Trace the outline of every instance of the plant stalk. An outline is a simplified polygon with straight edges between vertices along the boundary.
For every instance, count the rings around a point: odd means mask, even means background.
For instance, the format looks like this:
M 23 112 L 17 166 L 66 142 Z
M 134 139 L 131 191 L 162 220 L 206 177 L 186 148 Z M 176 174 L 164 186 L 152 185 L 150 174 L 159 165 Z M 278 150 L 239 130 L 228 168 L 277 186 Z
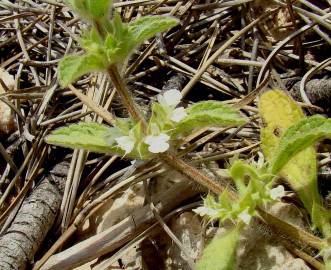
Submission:
M 115 64 L 113 64 L 108 67 L 107 71 L 117 91 L 121 97 L 122 101 L 135 122 L 139 123 L 140 121 L 145 131 L 147 128 L 147 123 L 143 115 L 134 101 L 121 77 Z
M 225 187 L 224 187 L 203 174 L 198 170 L 194 167 L 188 164 L 181 159 L 179 158 L 175 155 L 169 152 L 164 152 L 160 157 L 164 162 L 186 176 L 203 186 L 207 188 L 213 192 L 218 195 L 222 193 L 225 189 Z M 227 190 L 231 199 L 235 200 L 239 197 L 233 192 L 229 190 Z

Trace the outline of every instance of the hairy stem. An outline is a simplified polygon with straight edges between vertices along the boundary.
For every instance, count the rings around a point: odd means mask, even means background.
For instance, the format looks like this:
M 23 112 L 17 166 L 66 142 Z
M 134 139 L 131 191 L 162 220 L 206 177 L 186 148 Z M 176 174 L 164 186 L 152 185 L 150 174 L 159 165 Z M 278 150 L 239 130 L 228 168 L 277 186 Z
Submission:
M 109 66 L 107 70 L 108 74 L 112 81 L 117 91 L 121 97 L 122 101 L 135 122 L 140 122 L 143 126 L 144 130 L 145 129 L 147 128 L 147 124 L 145 119 L 138 107 L 137 105 L 132 98 L 125 84 L 118 71 L 117 67 L 114 64 Z
M 221 194 L 225 189 L 225 187 L 224 187 L 203 174 L 198 170 L 194 167 L 188 164 L 173 154 L 169 152 L 165 152 L 167 153 L 163 153 L 160 157 L 164 162 L 175 169 L 201 185 L 207 188 L 216 194 Z M 230 196 L 233 200 L 237 199 L 237 197 L 235 193 L 229 190 L 229 194 Z

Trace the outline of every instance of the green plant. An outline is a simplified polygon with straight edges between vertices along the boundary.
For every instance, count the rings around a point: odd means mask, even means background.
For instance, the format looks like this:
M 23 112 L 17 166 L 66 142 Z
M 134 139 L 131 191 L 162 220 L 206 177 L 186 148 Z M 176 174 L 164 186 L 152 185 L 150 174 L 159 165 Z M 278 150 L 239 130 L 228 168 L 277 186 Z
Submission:
M 298 193 L 311 217 L 313 225 L 321 231 L 326 238 L 330 237 L 330 223 L 331 213 L 323 207 L 317 188 L 316 154 L 313 146 L 316 141 L 331 137 L 331 120 L 318 115 L 306 118 L 301 110 L 293 100 L 281 91 L 266 92 L 260 99 L 259 109 L 265 125 L 261 130 L 261 146 L 268 161 L 265 165 L 247 164 L 239 160 L 234 161 L 229 170 L 229 174 L 233 180 L 239 195 L 239 199 L 235 203 L 226 190 L 216 199 L 209 194 L 204 200 L 204 205 L 194 210 L 194 211 L 210 220 L 217 220 L 221 221 L 230 220 L 237 223 L 237 227 L 223 237 L 213 240 L 209 247 L 205 250 L 200 263 L 198 269 L 234 269 L 237 244 L 241 230 L 244 226 L 249 224 L 252 217 L 257 216 L 259 207 L 264 206 L 284 196 L 284 187 L 280 185 L 275 188 L 271 188 L 278 176 L 283 176 L 293 189 Z M 326 242 L 322 253 L 327 269 L 331 269 L 330 248 Z M 233 250 L 228 252 L 227 260 L 220 263 L 215 255 L 222 250 L 225 245 Z
M 217 183 L 202 174 L 197 170 L 176 156 L 176 149 L 179 137 L 197 127 L 210 126 L 238 125 L 243 124 L 246 120 L 240 116 L 238 111 L 230 106 L 214 101 L 199 102 L 186 109 L 182 107 L 176 108 L 182 97 L 180 92 L 176 90 L 170 90 L 158 96 L 158 101 L 152 103 L 152 113 L 148 120 L 135 102 L 126 87 L 121 75 L 130 56 L 138 46 L 158 33 L 170 29 L 178 24 L 178 20 L 174 18 L 165 16 L 152 16 L 142 17 L 129 23 L 123 23 L 119 15 L 113 12 L 111 1 L 107 0 L 68 0 L 68 4 L 84 19 L 89 23 L 90 27 L 80 39 L 80 44 L 85 52 L 81 55 L 70 55 L 63 58 L 59 65 L 59 78 L 61 85 L 65 87 L 81 76 L 89 72 L 98 71 L 107 73 L 112 81 L 130 115 L 128 118 L 117 118 L 112 127 L 96 123 L 82 123 L 61 128 L 52 132 L 46 139 L 47 143 L 74 148 L 78 148 L 103 153 L 113 153 L 127 158 L 151 160 L 158 157 L 163 161 L 220 196 L 218 201 L 209 195 L 205 201 L 205 206 L 196 211 L 201 214 L 222 220 L 230 219 L 238 223 L 234 229 L 208 248 L 203 258 L 197 266 L 201 269 L 211 269 L 210 264 L 219 269 L 232 269 L 235 263 L 234 257 L 238 239 L 241 229 L 250 222 L 251 217 L 258 214 L 257 210 L 259 206 L 269 203 L 283 195 L 284 190 L 281 186 L 273 188 L 275 177 L 294 155 L 309 145 L 315 140 L 330 134 L 328 129 L 329 121 L 321 118 L 307 119 L 304 126 L 315 125 L 319 133 L 309 134 L 309 130 L 300 130 L 307 132 L 300 137 L 298 133 L 299 127 L 294 125 L 283 136 L 280 140 L 277 155 L 264 166 L 250 165 L 238 160 L 233 163 L 230 169 L 230 173 L 233 178 L 239 194 L 239 199 L 234 198 L 233 194 Z M 220 246 L 228 245 L 229 249 L 220 257 L 224 259 L 213 262 L 214 254 L 219 253 Z M 315 201 L 312 208 L 311 215 L 320 210 Z M 246 182 L 246 175 L 251 180 Z M 328 252 L 323 252 L 326 259 Z
M 197 182 L 217 193 L 223 189 L 216 183 L 195 169 L 176 157 L 175 152 L 178 138 L 183 134 L 197 127 L 195 123 L 198 119 L 200 126 L 207 126 L 234 125 L 243 124 L 246 120 L 240 116 L 236 109 L 217 101 L 200 102 L 187 109 L 182 107 L 176 108 L 181 98 L 181 93 L 176 90 L 170 90 L 158 96 L 158 102 L 152 103 L 152 115 L 148 120 L 131 96 L 122 78 L 119 69 L 124 69 L 126 62 L 134 50 L 146 40 L 158 33 L 166 30 L 178 24 L 178 20 L 168 16 L 148 16 L 137 19 L 129 23 L 123 23 L 119 15 L 112 11 L 111 1 L 101 0 L 94 1 L 90 0 L 72 0 L 67 3 L 89 24 L 89 28 L 80 39 L 80 44 L 84 50 L 83 54 L 65 56 L 60 63 L 58 69 L 58 75 L 61 85 L 65 87 L 81 76 L 89 72 L 96 71 L 104 72 L 108 74 L 130 115 L 128 118 L 121 119 L 117 118 L 112 128 L 104 125 L 93 123 L 85 123 L 61 128 L 51 133 L 46 139 L 47 143 L 73 148 L 77 148 L 104 153 L 112 153 L 135 159 L 151 159 L 157 155 L 164 161 Z

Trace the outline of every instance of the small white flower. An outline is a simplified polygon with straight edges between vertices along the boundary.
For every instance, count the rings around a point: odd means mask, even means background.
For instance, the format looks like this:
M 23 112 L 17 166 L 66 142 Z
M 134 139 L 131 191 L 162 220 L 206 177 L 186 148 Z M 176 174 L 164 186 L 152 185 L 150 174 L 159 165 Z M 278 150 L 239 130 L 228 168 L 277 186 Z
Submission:
M 212 218 L 215 217 L 217 217 L 218 213 L 218 211 L 217 210 L 202 206 L 200 207 L 199 207 L 195 209 L 193 209 L 193 213 L 194 212 L 201 216 L 208 216 Z
M 172 111 L 170 119 L 175 122 L 177 123 L 179 122 L 187 116 L 187 114 L 184 108 L 185 107 L 180 107 L 178 108 L 177 108 Z
M 122 137 L 115 138 L 115 140 L 120 148 L 125 151 L 125 155 L 126 154 L 130 153 L 133 149 L 135 144 L 135 140 L 132 137 L 128 136 L 120 136 Z
M 182 99 L 182 93 L 179 91 L 175 89 L 171 89 L 171 90 L 166 91 L 161 95 L 158 96 L 158 101 L 160 104 L 164 104 L 171 107 L 175 107 L 179 104 L 181 99 Z
M 276 200 L 284 196 L 285 195 L 285 191 L 283 186 L 282 185 L 278 185 L 277 187 L 272 189 L 269 191 L 270 197 L 274 200 Z
M 250 222 L 252 217 L 248 212 L 248 208 L 245 209 L 245 210 L 241 212 L 238 216 L 245 224 L 249 225 Z
M 167 151 L 169 147 L 169 143 L 168 142 L 170 138 L 169 136 L 163 133 L 160 134 L 156 136 L 150 135 L 145 138 L 144 142 L 149 145 L 148 150 L 153 153 L 161 153 Z

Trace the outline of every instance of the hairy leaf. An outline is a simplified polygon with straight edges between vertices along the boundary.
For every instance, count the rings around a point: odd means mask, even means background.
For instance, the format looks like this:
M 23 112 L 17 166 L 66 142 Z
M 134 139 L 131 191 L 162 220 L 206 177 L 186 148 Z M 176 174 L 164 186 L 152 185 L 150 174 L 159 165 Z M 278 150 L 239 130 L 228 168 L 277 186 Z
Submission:
M 82 18 L 83 19 L 95 20 L 99 20 L 108 17 L 110 9 L 112 2 L 111 0 L 66 0 L 69 6 L 70 5 L 73 10 L 79 14 Z
M 122 153 L 122 151 L 115 146 L 115 138 L 122 136 L 116 128 L 111 128 L 104 125 L 92 122 L 88 123 L 82 123 L 71 125 L 66 127 L 60 128 L 54 131 L 45 139 L 47 143 L 56 145 L 66 147 L 77 149 L 77 148 L 95 152 L 104 153 Z
M 188 116 L 178 123 L 176 127 L 177 132 L 183 132 L 191 130 L 198 127 L 200 128 L 210 126 L 219 126 L 240 125 L 245 123 L 247 121 L 242 117 L 240 116 L 238 110 L 228 105 L 223 104 L 217 101 L 204 101 L 193 104 L 189 109 L 187 109 Z
M 131 34 L 135 42 L 136 46 L 138 46 L 145 41 L 154 36 L 158 33 L 165 31 L 177 25 L 179 22 L 176 18 L 167 16 L 144 16 L 129 23 L 129 31 Z
M 96 71 L 100 71 L 104 70 L 107 64 L 101 55 L 96 53 L 97 54 L 75 55 L 69 55 L 65 57 L 60 61 L 59 66 L 59 79 L 62 86 L 66 86 L 74 81 L 81 76 L 89 72 Z
M 88 6 L 88 9 L 90 13 L 93 17 L 94 18 L 98 20 L 109 16 L 110 7 L 112 3 L 112 1 L 108 0 L 84 0 L 82 1 L 86 1 Z M 81 1 L 83 0 L 78 0 Z
M 197 264 L 197 270 L 226 270 L 235 269 L 236 259 L 236 253 L 240 232 L 240 228 L 236 227 L 224 235 L 217 239 L 212 240 L 212 242 L 204 249 L 202 257 Z
M 126 61 L 135 48 L 135 42 L 133 37 L 128 28 L 128 24 L 122 22 L 120 15 L 116 12 L 112 21 L 111 20 L 112 30 L 107 35 L 105 41 L 105 47 L 107 51 L 108 60 L 112 63 L 122 63 Z
M 331 119 L 327 119 L 319 115 L 317 115 L 304 119 L 292 125 L 289 129 L 288 128 L 282 137 L 280 142 L 278 151 L 275 154 L 272 164 L 272 173 L 276 173 L 280 171 L 290 159 L 304 149 L 312 145 L 318 141 L 322 139 L 331 137 Z

